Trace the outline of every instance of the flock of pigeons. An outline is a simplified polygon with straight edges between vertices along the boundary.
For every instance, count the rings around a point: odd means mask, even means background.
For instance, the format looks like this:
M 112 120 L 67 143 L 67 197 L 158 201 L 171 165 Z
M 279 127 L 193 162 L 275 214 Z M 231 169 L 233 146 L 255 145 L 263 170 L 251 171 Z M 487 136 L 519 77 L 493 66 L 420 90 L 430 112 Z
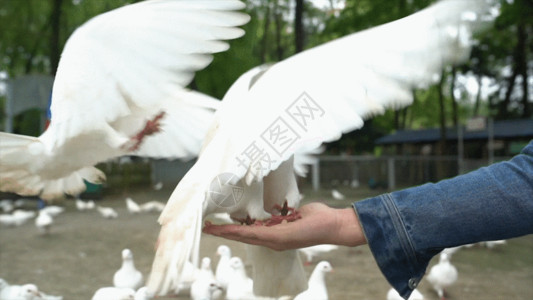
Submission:
M 241 258 L 232 255 L 231 249 L 225 245 L 220 245 L 217 249 L 218 262 L 214 272 L 211 266 L 211 258 L 207 257 L 202 258 L 199 269 L 189 262 L 182 273 L 183 279 L 178 291 L 178 295 L 187 295 L 194 300 L 214 300 L 218 299 L 237 300 L 249 300 L 253 299 L 272 300 L 303 300 L 328 299 L 328 293 L 325 280 L 325 274 L 333 270 L 331 264 L 327 261 L 322 261 L 317 264 L 308 279 L 308 289 L 295 296 L 290 295 L 274 298 L 256 296 L 253 291 L 253 280 L 247 275 L 247 271 Z M 92 300 L 146 300 L 153 299 L 155 295 L 150 292 L 145 285 L 145 277 L 135 266 L 132 251 L 125 248 L 122 252 L 122 266 L 115 273 L 113 277 L 113 286 L 102 287 L 95 291 Z M 5 226 L 19 226 L 25 223 L 28 219 L 35 218 L 35 223 L 39 231 L 43 233 L 48 233 L 54 218 L 65 211 L 64 207 L 52 205 L 47 206 L 36 212 L 32 210 L 22 210 L 18 208 L 26 204 L 22 201 L 1 200 L 0 207 L 5 213 L 0 215 L 0 223 Z M 475 245 L 466 245 L 453 248 L 447 248 L 440 255 L 439 262 L 430 268 L 426 278 L 441 300 L 446 298 L 445 290 L 457 282 L 458 272 L 456 268 L 450 261 L 451 256 L 462 248 L 468 248 Z M 62 300 L 61 296 L 48 295 L 38 289 L 36 285 L 30 283 L 21 285 L 9 285 L 6 280 L 0 279 L 0 300 Z M 163 202 L 153 201 L 139 204 L 129 197 L 125 199 L 126 210 L 131 214 L 147 212 L 160 212 L 164 206 Z M 312 265 L 314 258 L 339 248 L 335 245 L 319 245 L 298 249 L 303 256 L 305 265 Z M 87 201 L 76 199 L 76 208 L 81 211 L 101 209 L 100 214 L 105 218 L 114 218 L 118 215 L 113 208 L 97 206 L 91 199 Z M 391 288 L 386 295 L 386 300 L 398 300 L 402 299 L 395 290 Z M 502 240 L 479 243 L 490 249 L 507 242 Z M 426 299 L 416 288 L 408 300 L 421 300 Z

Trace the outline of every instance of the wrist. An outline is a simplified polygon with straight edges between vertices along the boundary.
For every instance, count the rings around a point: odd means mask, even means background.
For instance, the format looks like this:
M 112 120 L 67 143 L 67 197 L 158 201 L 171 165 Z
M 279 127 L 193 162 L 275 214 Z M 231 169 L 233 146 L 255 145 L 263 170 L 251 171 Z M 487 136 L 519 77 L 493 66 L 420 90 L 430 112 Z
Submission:
M 352 247 L 359 246 L 367 243 L 365 238 L 363 232 L 361 225 L 353 208 L 349 207 L 344 209 L 337 209 L 337 231 L 338 235 L 337 239 L 339 244 Z

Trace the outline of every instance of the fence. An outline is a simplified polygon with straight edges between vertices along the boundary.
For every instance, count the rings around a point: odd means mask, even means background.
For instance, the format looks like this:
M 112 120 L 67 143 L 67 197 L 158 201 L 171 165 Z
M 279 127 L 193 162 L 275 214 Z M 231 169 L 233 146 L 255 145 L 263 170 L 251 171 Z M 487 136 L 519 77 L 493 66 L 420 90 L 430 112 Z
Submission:
M 455 156 L 386 156 L 382 157 L 366 156 L 319 156 L 317 161 L 310 167 L 310 171 L 307 177 L 300 181 L 305 184 L 311 184 L 314 190 L 318 190 L 322 188 L 329 188 L 343 185 L 345 186 L 358 187 L 362 185 L 367 185 L 371 188 L 383 188 L 392 190 L 400 186 L 412 186 L 430 182 L 434 182 L 473 170 L 488 165 L 487 160 L 459 159 Z M 495 160 L 504 160 L 509 158 L 500 157 Z

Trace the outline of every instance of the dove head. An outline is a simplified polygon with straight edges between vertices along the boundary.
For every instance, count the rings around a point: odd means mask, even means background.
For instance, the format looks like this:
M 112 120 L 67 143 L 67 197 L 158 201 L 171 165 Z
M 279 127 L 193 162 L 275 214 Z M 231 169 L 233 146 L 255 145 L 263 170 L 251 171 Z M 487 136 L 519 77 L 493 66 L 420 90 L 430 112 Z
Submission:
M 152 292 L 150 292 L 146 286 L 139 288 L 135 294 L 134 300 L 148 300 L 153 298 L 154 296 Z
M 129 260 L 133 259 L 133 255 L 130 249 L 124 249 L 122 252 L 122 256 L 123 260 Z
M 221 256 L 222 257 L 230 257 L 231 255 L 231 251 L 229 247 L 225 245 L 220 245 L 217 249 L 217 255 Z
M 244 266 L 242 260 L 238 257 L 232 257 L 229 262 L 229 264 L 232 269 L 239 270 L 244 268 Z
M 316 268 L 322 272 L 325 273 L 333 271 L 333 269 L 331 265 L 328 261 L 322 261 L 317 264 Z
M 22 292 L 23 298 L 28 299 L 33 299 L 34 297 L 38 297 L 40 298 L 42 296 L 38 289 L 36 285 L 32 284 L 26 284 L 22 286 Z
M 439 263 L 449 262 L 450 260 L 450 258 L 448 254 L 444 252 L 442 254 L 441 252 L 439 259 Z
M 201 265 L 201 269 L 205 270 L 209 270 L 210 269 L 211 259 L 208 257 L 204 257 L 202 260 Z

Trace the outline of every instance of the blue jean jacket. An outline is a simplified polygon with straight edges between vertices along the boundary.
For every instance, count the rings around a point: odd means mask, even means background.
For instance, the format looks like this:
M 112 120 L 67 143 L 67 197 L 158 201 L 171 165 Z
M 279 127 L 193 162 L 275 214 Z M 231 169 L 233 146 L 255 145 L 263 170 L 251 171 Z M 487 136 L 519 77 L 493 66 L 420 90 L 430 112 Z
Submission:
M 469 173 L 435 183 L 431 183 L 355 202 L 353 206 L 358 216 L 370 248 L 379 267 L 391 285 L 406 299 L 421 280 L 432 257 L 445 248 L 482 241 L 506 239 L 533 233 L 533 139 L 520 153 L 509 161 L 497 163 Z

